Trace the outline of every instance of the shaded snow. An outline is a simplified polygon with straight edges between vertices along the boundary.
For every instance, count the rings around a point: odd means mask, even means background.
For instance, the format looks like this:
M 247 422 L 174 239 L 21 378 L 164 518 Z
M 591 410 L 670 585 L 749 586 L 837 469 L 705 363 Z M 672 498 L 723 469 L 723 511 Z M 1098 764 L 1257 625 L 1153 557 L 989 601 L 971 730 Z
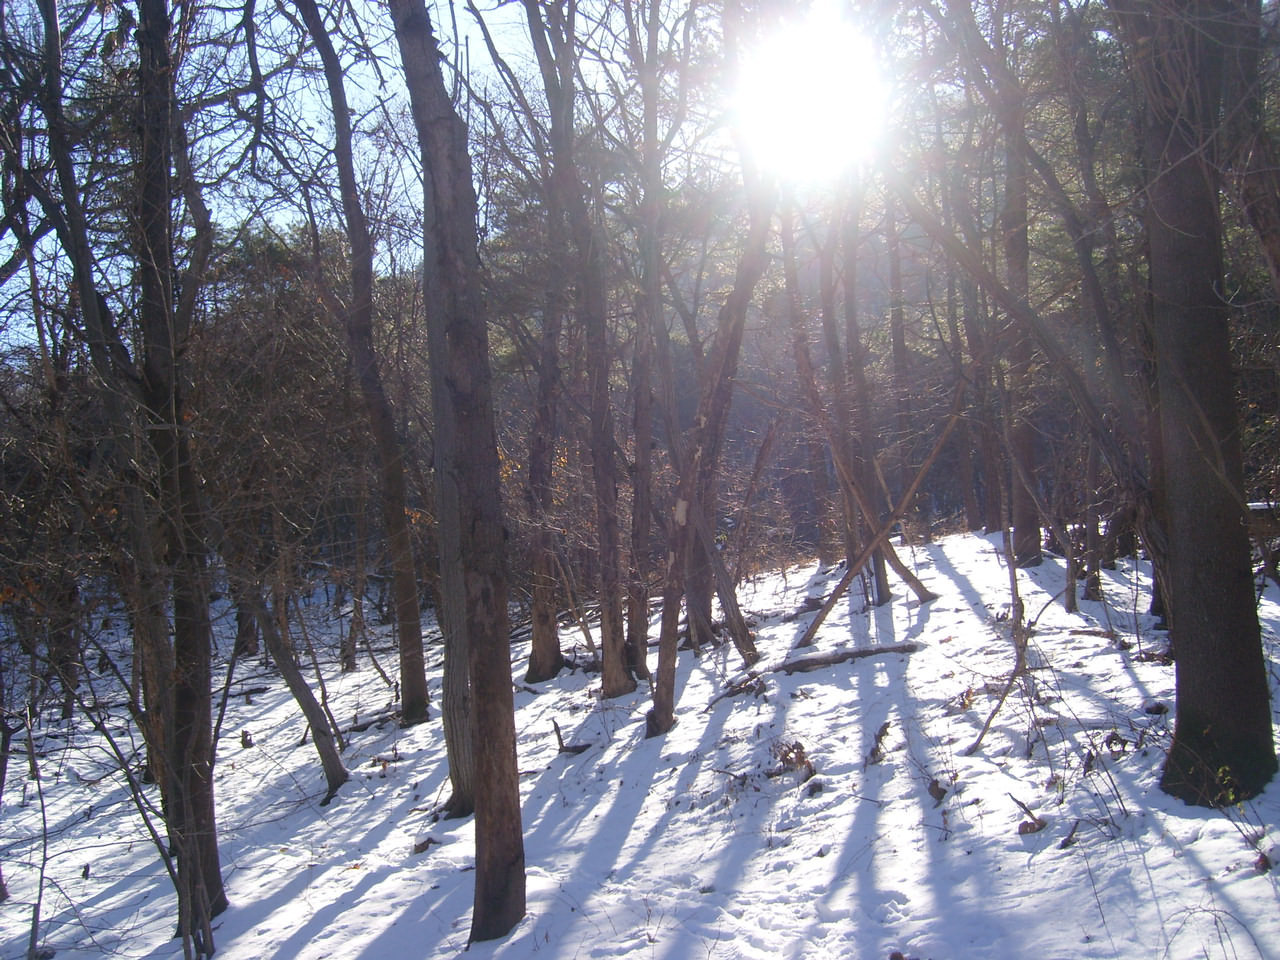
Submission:
M 1029 678 L 1015 687 L 976 754 L 966 755 L 1002 690 L 1014 657 L 1008 634 L 1008 578 L 996 538 L 958 536 L 902 553 L 939 599 L 921 607 L 900 587 L 891 606 L 866 611 L 857 587 L 820 630 L 813 653 L 915 642 L 916 653 L 878 655 L 806 673 L 775 672 L 814 614 L 797 612 L 805 595 L 823 595 L 840 574 L 804 566 L 743 585 L 739 600 L 756 625 L 763 687 L 705 706 L 743 673 L 732 646 L 680 657 L 677 726 L 665 739 L 643 739 L 647 694 L 601 702 L 598 676 L 575 672 L 516 694 L 529 902 L 527 918 L 504 940 L 472 946 L 468 956 L 512 958 L 886 958 L 895 950 L 910 958 L 1280 957 L 1280 869 L 1256 870 L 1260 852 L 1280 862 L 1280 780 L 1261 797 L 1225 811 L 1190 808 L 1161 794 L 1156 784 L 1172 727 L 1173 667 L 1141 656 L 1162 647 L 1146 611 L 1147 572 L 1141 565 L 1107 573 L 1107 605 L 1084 603 L 1078 617 L 1061 612 L 1062 562 L 1018 573 L 1027 615 L 1035 620 Z M 352 734 L 344 758 L 354 777 L 327 808 L 318 762 L 286 690 L 255 663 L 239 669 L 219 744 L 218 795 L 223 865 L 232 908 L 217 920 L 218 957 L 230 959 L 455 957 L 466 948 L 473 878 L 471 822 L 433 819 L 448 790 L 439 722 L 403 731 L 389 723 Z M 82 720 L 69 740 L 62 725 L 49 721 L 37 734 L 49 839 L 40 943 L 63 957 L 174 958 L 172 889 L 105 751 Z M 0 856 L 13 899 L 0 907 L 0 960 L 24 957 L 41 851 L 41 806 L 23 755 L 14 755 L 0 816 Z M 343 677 L 329 658 L 325 678 L 334 712 L 344 727 L 386 711 L 394 695 L 363 655 L 359 673 Z M 1272 584 L 1259 606 L 1273 688 L 1280 682 L 1280 597 Z M 329 607 L 309 607 L 312 637 L 336 647 Z M 569 742 L 591 745 L 579 755 L 558 754 L 553 719 Z M 439 689 L 439 648 L 431 648 L 433 696 Z M 527 649 L 518 647 L 513 676 L 522 677 Z M 229 649 L 232 624 L 222 622 L 220 643 Z

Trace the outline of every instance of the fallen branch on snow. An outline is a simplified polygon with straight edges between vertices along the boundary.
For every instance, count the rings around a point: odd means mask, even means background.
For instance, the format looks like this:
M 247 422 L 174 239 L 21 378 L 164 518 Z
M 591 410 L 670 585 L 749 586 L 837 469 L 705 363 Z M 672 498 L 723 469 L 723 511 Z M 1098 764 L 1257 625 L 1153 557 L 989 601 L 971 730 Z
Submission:
M 785 661 L 770 670 L 773 672 L 784 672 L 789 675 L 799 672 L 809 672 L 825 668 L 837 664 L 867 657 L 895 654 L 913 653 L 920 649 L 919 644 L 909 642 L 898 644 L 843 650 Z
M 909 642 L 898 644 L 843 650 L 785 661 L 764 671 L 771 673 L 783 672 L 789 675 L 799 672 L 811 672 L 841 663 L 874 656 L 913 653 L 920 649 L 919 644 Z M 766 695 L 766 689 L 758 669 L 752 669 L 742 678 L 733 682 L 709 702 L 702 712 L 706 713 L 722 700 L 749 693 L 758 698 Z

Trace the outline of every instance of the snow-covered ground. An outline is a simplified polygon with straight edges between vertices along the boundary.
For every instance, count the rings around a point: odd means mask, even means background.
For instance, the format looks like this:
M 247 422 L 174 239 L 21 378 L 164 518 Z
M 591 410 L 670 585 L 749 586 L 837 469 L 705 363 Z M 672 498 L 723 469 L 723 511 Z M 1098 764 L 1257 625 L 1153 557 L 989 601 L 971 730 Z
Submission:
M 1173 667 L 1150 657 L 1163 643 L 1146 615 L 1148 575 L 1142 564 L 1107 573 L 1107 605 L 1083 603 L 1080 616 L 1061 611 L 1062 562 L 1018 574 L 1028 618 L 1034 621 L 1030 674 L 1009 695 L 977 752 L 967 754 L 1003 689 L 1015 656 L 1008 633 L 1009 587 L 998 538 L 956 536 L 903 553 L 939 599 L 921 607 L 900 588 L 893 604 L 867 612 L 860 591 L 840 603 L 807 654 L 914 644 L 914 652 L 877 654 L 809 672 L 776 671 L 814 614 L 800 611 L 805 597 L 825 595 L 839 575 L 810 565 L 745 583 L 739 598 L 757 628 L 759 682 L 707 706 L 744 673 L 732 645 L 680 658 L 677 727 L 663 739 L 643 739 L 647 694 L 601 702 L 598 676 L 573 671 L 532 689 L 521 682 L 527 649 L 516 648 L 515 677 L 529 906 L 525 920 L 504 940 L 472 946 L 472 957 L 779 958 L 1112 958 L 1280 958 L 1280 868 L 1259 869 L 1280 860 L 1280 779 L 1255 800 L 1224 810 L 1193 809 L 1160 793 L 1156 784 L 1172 725 Z M 217 785 L 223 866 L 232 907 L 216 921 L 217 955 L 232 960 L 453 957 L 467 948 L 473 878 L 472 823 L 432 818 L 448 791 L 440 723 L 405 730 L 388 723 L 351 733 L 344 757 L 354 777 L 330 806 L 319 807 L 325 785 L 300 717 L 282 684 L 255 663 L 238 668 L 220 741 Z M 0 856 L 12 898 L 0 907 L 0 959 L 26 954 L 39 867 L 45 858 L 39 944 L 61 957 L 175 958 L 173 890 L 107 753 L 83 719 L 68 727 L 49 718 L 35 734 L 42 790 L 29 777 L 25 754 L 13 756 L 0 816 Z M 344 728 L 385 712 L 394 695 L 363 653 L 360 672 L 341 676 L 333 660 L 333 611 L 319 602 L 308 608 L 333 711 Z M 1259 606 L 1273 691 L 1280 686 L 1280 595 L 1272 584 Z M 553 720 L 570 743 L 590 745 L 580 754 L 558 753 Z M 439 690 L 439 649 L 432 648 L 433 694 Z M 221 647 L 230 648 L 230 617 L 219 624 Z

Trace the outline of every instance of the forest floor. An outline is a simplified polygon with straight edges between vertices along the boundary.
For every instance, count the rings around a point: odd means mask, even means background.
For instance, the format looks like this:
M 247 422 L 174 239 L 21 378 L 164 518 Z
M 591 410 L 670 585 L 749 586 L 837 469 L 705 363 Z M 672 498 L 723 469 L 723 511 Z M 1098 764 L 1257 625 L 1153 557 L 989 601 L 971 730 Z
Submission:
M 1132 561 L 1105 573 L 1105 600 L 1064 614 L 1062 560 L 1017 573 L 1031 631 L 1028 672 L 1014 684 L 977 751 L 968 752 L 1005 689 L 1015 657 L 1009 630 L 1010 588 L 999 537 L 959 535 L 901 552 L 939 599 L 920 606 L 899 584 L 892 604 L 868 610 L 859 588 L 837 606 L 808 652 L 791 649 L 813 616 L 805 599 L 826 595 L 842 571 L 805 566 L 751 580 L 739 592 L 763 658 L 749 679 L 731 645 L 679 656 L 677 727 L 663 739 L 644 739 L 648 692 L 602 702 L 598 675 L 576 669 L 534 689 L 522 681 L 528 645 L 517 645 L 514 670 L 528 888 L 528 916 L 507 938 L 470 947 L 478 958 L 905 958 L 1280 958 L 1280 864 L 1280 811 L 1280 778 L 1259 798 L 1223 809 L 1192 808 L 1163 795 L 1156 784 L 1172 730 L 1174 667 L 1158 656 L 1166 641 L 1147 615 L 1150 571 Z M 448 790 L 440 722 L 404 730 L 385 720 L 395 695 L 362 650 L 359 672 L 339 674 L 334 655 L 343 619 L 320 597 L 304 609 L 334 714 L 348 734 L 344 757 L 353 779 L 323 808 L 324 782 L 301 718 L 282 683 L 255 661 L 237 666 L 219 742 L 217 788 L 222 863 L 232 907 L 216 921 L 216 953 L 227 960 L 445 958 L 466 951 L 473 881 L 473 823 L 434 817 Z M 60 958 L 176 958 L 173 890 L 112 758 L 85 719 L 63 724 L 50 715 L 31 734 L 41 779 L 31 779 L 21 734 L 0 810 L 0 863 L 12 897 L 0 907 L 0 960 L 25 957 L 39 885 L 39 946 Z M 1280 723 L 1280 594 L 1272 583 L 1259 602 L 1275 718 Z M 804 673 L 777 669 L 793 659 L 857 648 L 873 654 Z M 438 709 L 440 648 L 430 647 L 433 717 Z M 228 652 L 234 619 L 223 609 L 218 646 Z M 374 647 L 383 670 L 395 667 L 386 639 Z M 119 703 L 112 729 L 133 750 Z M 567 742 L 587 749 L 559 753 L 554 720 Z M 577 628 L 564 629 L 565 647 L 583 642 Z M 121 697 L 100 678 L 102 702 Z

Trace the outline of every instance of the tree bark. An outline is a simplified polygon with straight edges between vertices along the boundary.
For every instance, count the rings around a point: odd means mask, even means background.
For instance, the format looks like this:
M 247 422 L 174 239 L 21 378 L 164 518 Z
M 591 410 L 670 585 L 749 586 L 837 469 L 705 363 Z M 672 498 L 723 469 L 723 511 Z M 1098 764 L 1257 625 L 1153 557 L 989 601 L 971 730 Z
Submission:
M 848 379 L 851 391 L 849 413 L 850 435 L 853 440 L 853 477 L 863 489 L 875 489 L 874 474 L 875 450 L 870 426 L 871 410 L 871 392 L 866 370 L 867 358 L 858 317 L 857 251 L 859 227 L 860 203 L 851 201 L 844 210 L 841 233 L 844 273 L 843 279 L 846 359 Z M 884 550 L 878 548 L 870 555 L 875 605 L 882 605 L 892 599 L 888 578 Z M 863 513 L 863 536 L 868 538 L 881 523 L 883 512 L 872 514 Z
M 1030 371 L 1033 352 L 1030 334 L 1018 330 L 1009 351 L 1010 360 L 1007 416 L 1010 459 L 1015 463 L 1011 478 L 1011 503 L 1012 539 L 1015 562 L 1021 567 L 1037 566 L 1042 562 L 1041 531 L 1036 494 L 1028 485 L 1036 479 L 1036 446 L 1030 408 L 1033 400 L 1030 381 Z M 1007 90 L 1000 94 L 1005 106 L 1000 117 L 1006 144 L 1005 201 L 1000 218 L 1002 230 L 1007 286 L 1021 303 L 1029 305 L 1029 265 L 1027 160 L 1025 142 L 1025 115 L 1020 92 Z
M 1241 0 L 1235 8 L 1237 15 L 1236 38 L 1227 52 L 1226 88 L 1225 101 L 1228 106 L 1223 149 L 1231 187 L 1259 241 L 1261 253 L 1270 273 L 1273 289 L 1280 296 L 1280 149 L 1267 126 L 1260 62 L 1269 40 L 1264 31 L 1261 0 Z
M 112 435 L 103 443 L 104 455 L 126 487 L 122 508 L 129 547 L 119 562 L 118 579 L 130 616 L 143 701 L 130 704 L 148 749 L 147 769 L 166 796 L 173 783 L 168 769 L 172 737 L 174 653 L 169 641 L 168 600 L 165 577 L 158 560 L 154 515 L 144 495 L 144 479 L 137 475 L 146 459 L 135 413 L 141 402 L 137 372 L 119 334 L 107 302 L 96 287 L 96 263 L 89 239 L 88 216 L 82 200 L 63 104 L 61 30 L 56 0 L 40 0 L 44 37 L 43 74 L 40 97 L 48 128 L 49 155 L 60 196 L 42 190 L 38 197 L 49 219 L 56 225 L 59 242 L 70 263 L 90 360 L 103 385 L 99 395 Z
M 839 236 L 838 223 L 833 219 L 828 235 L 819 253 L 819 277 L 823 341 L 827 357 L 827 383 L 831 398 L 830 406 L 835 435 L 832 445 L 832 457 L 846 463 L 852 473 L 856 460 L 853 451 L 854 440 L 851 424 L 851 411 L 847 378 L 846 354 L 840 341 L 836 318 L 836 292 L 835 257 Z M 841 490 L 841 505 L 843 520 L 843 549 L 846 562 L 851 562 L 857 551 L 860 514 L 849 492 Z
M 504 937 L 525 913 L 525 876 L 515 735 L 503 511 L 491 387 L 488 342 L 476 236 L 476 203 L 465 125 L 455 112 L 440 70 L 440 54 L 423 0 L 390 0 L 390 8 L 405 74 L 422 161 L 425 229 L 424 286 L 429 306 L 429 350 L 436 424 L 450 424 L 444 438 L 437 434 L 436 472 L 451 477 L 458 490 L 458 552 L 473 703 L 471 732 L 476 761 L 476 876 L 471 941 Z
M 794 211 L 790 200 L 785 200 L 780 213 L 780 228 L 787 320 L 791 332 L 792 350 L 800 391 L 800 398 L 810 421 L 806 445 L 816 510 L 818 542 L 816 546 L 820 566 L 826 567 L 835 562 L 836 556 L 832 533 L 836 527 L 832 515 L 835 509 L 826 468 L 826 453 L 818 439 L 819 432 L 834 457 L 842 457 L 842 440 L 829 426 L 832 422 L 818 388 L 818 378 L 809 347 L 809 334 L 802 309 L 795 242 Z
M 890 314 L 889 318 L 890 338 L 891 376 L 894 411 L 894 436 L 891 446 L 890 499 L 894 500 L 906 486 L 910 471 L 908 452 L 911 442 L 910 389 L 908 383 L 910 361 L 906 342 L 905 313 L 900 236 L 902 227 L 898 224 L 897 206 L 891 194 L 886 198 L 886 239 L 889 279 Z M 906 532 L 909 541 L 912 532 Z
M 556 416 L 560 379 L 559 342 L 562 315 L 563 287 L 557 270 L 549 281 L 553 288 L 547 293 L 539 355 L 537 391 L 534 407 L 534 426 L 530 441 L 529 465 L 526 496 L 534 528 L 531 540 L 532 626 L 530 658 L 525 680 L 531 683 L 545 681 L 555 676 L 564 664 L 559 637 L 556 606 L 555 537 L 549 525 L 549 513 L 552 503 L 552 468 L 556 443 Z M 560 249 L 553 241 L 552 249 Z
M 666 734 L 674 725 L 675 680 L 680 600 L 686 586 L 683 572 L 687 569 L 689 553 L 696 539 L 694 510 L 700 491 L 708 489 L 713 479 L 726 424 L 748 307 L 756 286 L 769 263 L 768 240 L 775 198 L 772 188 L 748 184 L 750 211 L 748 234 L 735 274 L 734 284 L 718 315 L 717 331 L 698 408 L 690 451 L 685 456 L 679 452 L 678 438 L 672 433 L 680 480 L 669 533 L 659 644 L 659 657 L 652 707 L 646 716 L 646 736 Z M 669 363 L 664 370 L 664 390 L 670 404 L 674 393 Z M 666 411 L 672 425 L 675 421 L 675 410 Z
M 663 323 L 661 242 L 662 148 L 658 130 L 660 86 L 659 38 L 661 25 L 662 3 L 652 0 L 642 15 L 629 11 L 628 20 L 632 30 L 631 44 L 637 58 L 642 100 L 640 235 L 641 270 L 632 365 L 634 462 L 631 540 L 631 574 L 627 610 L 627 656 L 629 668 L 636 677 L 650 677 L 647 659 L 649 617 L 650 539 L 653 515 L 653 414 L 652 375 L 655 325 Z
M 1199 806 L 1232 803 L 1257 794 L 1277 772 L 1267 677 L 1253 595 L 1243 492 L 1243 470 L 1229 346 L 1228 307 L 1223 298 L 1222 242 L 1218 208 L 1220 183 L 1211 152 L 1222 94 L 1225 52 L 1238 43 L 1242 6 L 1227 0 L 1112 0 L 1145 101 L 1143 140 L 1149 170 L 1146 194 L 1161 441 L 1167 462 L 1178 466 L 1163 472 L 1163 514 L 1168 526 L 1167 607 L 1175 649 L 1177 713 L 1173 740 L 1160 783 L 1164 791 Z

